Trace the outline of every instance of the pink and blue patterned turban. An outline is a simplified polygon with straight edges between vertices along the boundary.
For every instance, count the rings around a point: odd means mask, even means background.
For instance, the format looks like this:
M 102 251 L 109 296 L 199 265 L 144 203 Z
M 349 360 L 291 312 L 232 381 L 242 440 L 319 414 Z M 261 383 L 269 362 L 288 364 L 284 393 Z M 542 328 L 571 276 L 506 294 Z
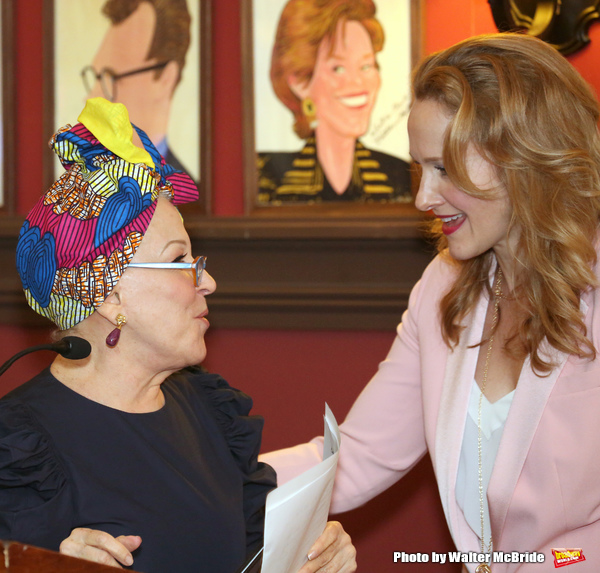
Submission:
M 68 125 L 58 131 L 49 142 L 66 170 L 32 209 L 22 226 L 17 245 L 17 266 L 28 303 L 37 312 L 53 321 L 61 330 L 70 328 L 94 312 L 111 292 L 138 248 L 153 216 L 159 194 L 167 194 L 175 205 L 198 200 L 198 189 L 188 175 L 168 165 L 144 132 L 131 124 L 125 105 L 94 97 L 88 101 L 75 126 Z M 137 132 L 145 149 L 135 146 L 132 141 L 134 128 Z

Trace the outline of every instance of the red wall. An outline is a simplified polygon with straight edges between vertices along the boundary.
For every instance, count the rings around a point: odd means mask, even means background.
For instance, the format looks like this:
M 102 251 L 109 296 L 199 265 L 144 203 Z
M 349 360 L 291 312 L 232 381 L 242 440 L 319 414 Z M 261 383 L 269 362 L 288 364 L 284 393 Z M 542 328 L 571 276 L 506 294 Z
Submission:
M 242 388 L 255 398 L 255 412 L 265 415 L 264 450 L 282 447 L 303 441 L 322 431 L 323 403 L 327 401 L 341 422 L 355 397 L 385 356 L 394 332 L 362 332 L 358 322 L 356 331 L 303 332 L 240 330 L 213 330 L 208 333 L 209 355 L 206 364 L 211 370 L 220 372 L 235 386 Z M 340 517 L 358 547 L 359 571 L 384 573 L 398 570 L 425 573 L 438 571 L 432 564 L 394 565 L 393 551 L 443 552 L 453 550 L 440 507 L 430 464 L 426 459 L 404 480 L 365 506 Z M 243 209 L 241 79 L 239 21 L 240 0 L 213 0 L 213 158 L 214 210 L 217 215 L 240 215 Z M 17 121 L 19 132 L 16 138 L 18 211 L 24 214 L 42 191 L 42 155 L 47 152 L 42 144 L 51 134 L 42 132 L 42 0 L 16 3 L 16 55 Z M 470 35 L 495 31 L 486 0 L 426 0 L 425 52 L 437 51 Z M 29 329 L 0 326 L 1 361 L 23 348 L 46 341 L 45 329 Z M 570 59 L 596 88 L 600 88 L 600 71 L 595 63 L 600 47 L 600 26 L 591 29 L 592 44 Z M 0 380 L 0 395 L 27 379 L 47 363 L 50 357 L 40 353 L 18 363 Z

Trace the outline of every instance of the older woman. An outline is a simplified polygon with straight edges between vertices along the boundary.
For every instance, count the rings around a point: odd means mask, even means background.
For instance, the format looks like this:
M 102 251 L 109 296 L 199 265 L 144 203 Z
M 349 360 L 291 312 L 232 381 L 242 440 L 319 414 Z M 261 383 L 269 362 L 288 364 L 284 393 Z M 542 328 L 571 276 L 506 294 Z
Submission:
M 414 103 L 408 122 L 411 155 L 423 170 L 415 206 L 434 215 L 433 231 L 439 242 L 439 252 L 415 287 L 387 358 L 361 394 L 340 429 L 343 443 L 334 490 L 333 511 L 344 511 L 364 503 L 400 479 L 426 454 L 431 456 L 448 525 L 458 550 L 482 556 L 465 565 L 469 571 L 501 573 L 551 571 L 557 551 L 571 548 L 577 571 L 594 573 L 600 569 L 600 459 L 597 454 L 600 447 L 600 264 L 600 163 L 599 106 L 593 92 L 578 73 L 554 48 L 533 37 L 507 34 L 472 38 L 427 58 L 414 73 Z M 319 438 L 312 443 L 266 456 L 282 481 L 308 465 L 322 446 Z
M 375 15 L 375 6 L 372 0 L 289 0 L 283 9 L 278 26 L 271 62 L 271 79 L 276 95 L 294 116 L 294 131 L 307 144 L 297 153 L 261 153 L 258 158 L 259 174 L 259 202 L 384 201 L 411 200 L 408 165 L 398 158 L 365 147 L 359 140 L 367 131 L 381 81 L 375 54 L 383 48 L 384 38 L 383 30 Z
M 276 485 L 273 469 L 256 461 L 263 420 L 249 414 L 251 399 L 197 366 L 206 355 L 204 336 L 208 327 L 206 298 L 217 286 L 205 269 L 205 257 L 192 258 L 190 241 L 175 205 L 197 198 L 197 190 L 189 177 L 166 164 L 142 130 L 133 131 L 125 106 L 97 98 L 89 100 L 76 125 L 61 129 L 50 142 L 67 170 L 31 211 L 22 228 L 17 249 L 17 263 L 29 305 L 55 323 L 62 332 L 84 338 L 91 344 L 91 356 L 75 361 L 58 356 L 47 370 L 0 400 L 0 538 L 14 539 L 115 566 L 132 566 L 147 573 L 204 571 L 234 573 L 261 544 L 266 493 Z M 303 571 L 354 570 L 353 549 L 338 525 L 329 525 Z

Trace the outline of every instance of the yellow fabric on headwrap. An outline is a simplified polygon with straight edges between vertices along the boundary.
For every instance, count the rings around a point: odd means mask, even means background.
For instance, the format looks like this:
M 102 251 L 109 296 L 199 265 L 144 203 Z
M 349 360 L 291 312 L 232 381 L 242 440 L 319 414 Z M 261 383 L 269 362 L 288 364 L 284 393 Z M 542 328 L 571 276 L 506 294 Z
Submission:
M 148 165 L 151 169 L 155 169 L 155 165 L 150 155 L 146 150 L 133 144 L 133 130 L 126 107 L 120 103 L 113 103 L 101 97 L 88 99 L 85 106 L 78 119 L 98 140 L 105 147 L 121 158 L 131 163 L 142 163 Z

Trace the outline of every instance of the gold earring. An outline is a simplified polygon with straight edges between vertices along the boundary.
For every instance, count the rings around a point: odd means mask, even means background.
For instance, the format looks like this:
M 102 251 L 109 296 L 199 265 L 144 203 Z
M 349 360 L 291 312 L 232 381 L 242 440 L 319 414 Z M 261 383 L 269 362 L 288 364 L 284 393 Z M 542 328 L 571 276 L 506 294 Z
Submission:
M 309 97 L 302 99 L 302 111 L 308 122 L 310 127 L 313 129 L 317 126 L 318 122 L 316 118 L 316 105 L 313 100 Z
M 112 348 L 116 346 L 119 340 L 122 326 L 126 324 L 127 321 L 125 316 L 119 313 L 116 318 L 117 324 L 116 328 L 107 336 L 106 341 L 107 346 Z

